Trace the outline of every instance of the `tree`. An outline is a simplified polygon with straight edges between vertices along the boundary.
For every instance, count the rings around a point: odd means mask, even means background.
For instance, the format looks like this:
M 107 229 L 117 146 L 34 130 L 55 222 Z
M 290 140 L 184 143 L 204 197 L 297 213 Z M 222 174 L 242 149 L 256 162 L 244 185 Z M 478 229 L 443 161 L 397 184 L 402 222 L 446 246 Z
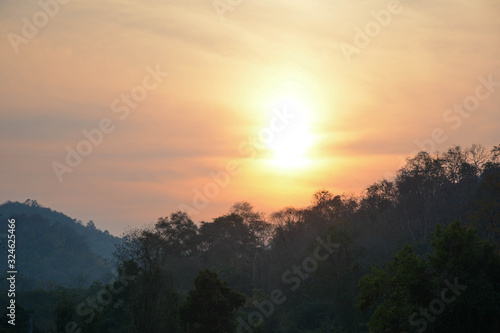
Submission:
M 460 222 L 456 222 L 444 228 L 438 225 L 432 239 L 433 252 L 429 255 L 427 260 L 416 254 L 411 246 L 404 247 L 384 268 L 375 270 L 360 280 L 359 285 L 360 292 L 357 298 L 359 308 L 364 311 L 373 308 L 374 310 L 368 325 L 370 332 L 399 332 L 403 331 L 414 332 L 498 332 L 500 328 L 500 318 L 497 313 L 500 306 L 500 257 L 492 243 L 480 240 L 475 230 L 462 226 Z
M 202 223 L 200 230 L 200 247 L 205 256 L 207 264 L 212 265 L 220 263 L 222 261 L 237 265 L 241 264 L 242 260 L 248 260 L 257 244 L 256 238 L 251 232 L 249 227 L 243 221 L 242 217 L 234 213 L 215 218 L 212 223 Z
M 462 225 L 458 221 L 444 228 L 438 225 L 432 237 L 432 244 L 434 251 L 429 256 L 430 267 L 437 273 L 434 278 L 435 285 L 441 287 L 435 289 L 441 291 L 447 283 L 444 281 L 458 281 L 465 288 L 452 304 L 451 303 L 432 325 L 433 332 L 500 332 L 500 256 L 494 244 L 488 241 L 481 240 L 478 236 L 476 230 Z
M 164 243 L 163 245 L 166 251 L 170 254 L 182 257 L 191 255 L 195 252 L 197 243 L 198 228 L 186 213 L 180 211 L 171 214 L 170 219 L 167 217 L 163 218 L 159 218 L 155 226 L 155 230 L 159 233 Z
M 249 202 L 241 201 L 243 202 L 238 202 L 234 204 L 233 205 L 230 209 L 230 214 L 235 214 L 241 216 L 243 219 L 244 223 L 249 224 L 254 221 L 259 220 L 264 220 L 264 214 L 260 212 L 255 212 L 253 207 Z
M 362 311 L 366 311 L 371 308 L 375 308 L 374 312 L 368 324 L 369 330 L 374 333 L 391 332 L 402 332 L 411 328 L 408 319 L 413 312 L 417 311 L 420 304 L 424 304 L 427 299 L 431 299 L 431 282 L 429 269 L 425 260 L 416 254 L 412 246 L 407 245 L 395 255 L 392 261 L 388 263 L 385 269 L 374 269 L 373 273 L 366 276 L 360 280 L 358 285 L 360 292 L 357 298 L 358 306 Z
M 75 321 L 76 317 L 74 309 L 76 308 L 77 302 L 77 294 L 68 292 L 64 290 L 60 293 L 57 301 L 54 312 L 56 328 L 56 332 L 65 332 L 67 325 Z
M 500 145 L 496 145 L 498 146 L 494 146 L 491 152 L 492 158 L 493 161 L 495 162 L 499 160 L 500 158 Z
M 114 255 L 117 261 L 118 270 L 133 275 L 134 281 L 132 287 L 135 295 L 130 315 L 133 316 L 133 322 L 136 330 L 148 332 L 175 332 L 176 322 L 176 315 L 178 307 L 178 295 L 174 288 L 174 282 L 173 275 L 167 263 L 168 253 L 165 249 L 165 242 L 157 230 L 133 230 L 122 245 L 118 247 Z
M 472 197 L 474 209 L 469 218 L 473 225 L 478 228 L 484 237 L 500 245 L 500 164 L 496 163 L 488 163 L 482 176 L 483 179 L 476 192 L 473 198 Z
M 449 148 L 447 152 L 442 155 L 443 163 L 447 177 L 454 184 L 458 183 L 462 180 L 463 174 L 462 176 L 463 165 L 467 164 L 466 154 L 460 146 L 456 145 L 455 147 Z
M 387 180 L 383 180 L 368 187 L 365 194 L 360 202 L 360 213 L 369 220 L 368 221 L 372 227 L 379 227 L 384 224 L 387 224 L 389 218 L 394 211 L 397 201 L 397 189 L 394 183 Z
M 272 235 L 272 228 L 271 224 L 266 222 L 264 214 L 260 212 L 255 212 L 252 205 L 247 202 L 237 202 L 232 206 L 230 210 L 230 214 L 235 214 L 239 216 L 243 219 L 243 223 L 248 226 L 249 230 L 253 235 L 256 239 L 259 247 L 263 248 L 268 245 L 270 239 Z
M 443 164 L 443 160 L 439 158 L 434 158 L 429 154 L 425 152 L 420 152 L 415 157 L 407 159 L 407 164 L 399 170 L 395 181 L 399 194 L 399 206 L 402 216 L 401 220 L 402 224 L 410 235 L 413 243 L 421 240 L 425 241 L 433 227 L 433 223 L 436 219 L 436 215 L 439 210 L 438 199 L 441 194 L 441 190 L 448 181 Z
M 245 297 L 241 294 L 236 292 L 229 287 L 226 282 L 219 278 L 217 274 L 207 269 L 200 271 L 194 282 L 195 288 L 189 292 L 186 301 L 181 307 L 179 312 L 181 321 L 186 329 L 188 333 L 229 333 L 234 332 L 236 326 L 235 315 L 235 311 L 244 305 L 245 301 Z
M 489 158 L 488 154 L 485 149 L 482 145 L 473 144 L 473 145 L 465 150 L 465 153 L 468 163 L 473 166 L 477 176 L 481 174 L 484 169 L 484 167 L 487 162 Z
M 88 229 L 93 230 L 97 230 L 97 229 L 94 222 L 92 221 L 94 220 L 89 220 L 89 221 L 86 226 Z
M 309 224 L 316 224 L 321 229 L 327 225 L 331 225 L 342 220 L 350 217 L 357 207 L 358 203 L 354 198 L 343 195 L 334 195 L 328 191 L 324 190 L 315 193 L 312 207 L 309 210 Z

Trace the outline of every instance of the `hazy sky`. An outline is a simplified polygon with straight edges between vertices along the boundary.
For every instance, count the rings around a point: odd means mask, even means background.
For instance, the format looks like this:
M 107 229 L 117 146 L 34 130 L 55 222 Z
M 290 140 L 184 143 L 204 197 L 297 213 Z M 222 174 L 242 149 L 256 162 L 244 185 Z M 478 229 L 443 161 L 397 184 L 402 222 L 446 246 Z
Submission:
M 314 192 L 324 188 L 336 193 L 360 193 L 366 186 L 391 174 L 401 165 L 401 159 L 420 149 L 415 142 L 426 142 L 430 149 L 443 151 L 452 146 L 478 143 L 488 146 L 500 143 L 500 82 L 500 52 L 500 0 L 401 1 L 337 0 L 296 1 L 284 0 L 150 0 L 140 1 L 110 0 L 36 1 L 4 0 L 0 1 L 0 201 L 30 199 L 84 221 L 94 220 L 98 227 L 119 235 L 127 225 L 138 226 L 190 205 L 193 220 L 207 220 L 226 213 L 233 202 L 247 200 L 266 213 L 290 205 L 299 207 L 308 205 Z M 70 159 L 72 166 L 66 161 L 68 150 L 90 154 Z M 196 193 L 208 193 L 207 204 Z M 82 131 L 93 134 L 92 144 Z

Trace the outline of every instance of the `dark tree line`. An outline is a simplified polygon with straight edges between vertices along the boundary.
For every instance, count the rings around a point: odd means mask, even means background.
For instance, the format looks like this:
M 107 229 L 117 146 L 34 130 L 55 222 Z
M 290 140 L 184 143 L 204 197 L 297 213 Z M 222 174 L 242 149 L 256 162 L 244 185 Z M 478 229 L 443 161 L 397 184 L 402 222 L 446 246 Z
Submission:
M 227 309 L 222 312 L 232 318 L 246 318 L 256 309 L 255 304 L 270 298 L 274 289 L 288 290 L 282 274 L 312 254 L 317 237 L 327 237 L 339 245 L 333 254 L 302 281 L 299 289 L 286 294 L 287 301 L 274 309 L 272 314 L 256 327 L 249 326 L 256 332 L 366 332 L 367 328 L 363 323 L 370 322 L 371 332 L 386 332 L 394 328 L 384 321 L 396 322 L 403 328 L 410 329 L 406 312 L 433 299 L 434 293 L 445 278 L 451 279 L 452 273 L 442 267 L 456 260 L 444 254 L 443 231 L 439 229 L 431 236 L 437 225 L 449 225 L 454 221 L 461 221 L 453 227 L 461 229 L 450 237 L 462 237 L 460 233 L 473 233 L 469 227 L 477 228 L 477 236 L 496 245 L 499 241 L 500 179 L 499 146 L 488 152 L 478 144 L 466 149 L 457 146 L 446 152 L 432 155 L 424 152 L 410 158 L 394 180 L 383 180 L 372 185 L 358 198 L 322 191 L 315 193 L 311 206 L 303 209 L 288 207 L 272 214 L 267 218 L 245 202 L 235 204 L 226 215 L 196 225 L 185 212 L 177 212 L 161 219 L 152 228 L 133 231 L 116 254 L 117 264 L 135 264 L 139 285 L 134 303 L 137 308 L 130 313 L 138 333 L 145 326 L 149 332 L 162 332 L 167 326 L 171 332 L 187 332 L 197 321 L 196 314 L 186 315 L 186 302 L 193 306 L 192 287 L 199 270 L 208 268 L 235 290 L 247 298 L 245 305 L 237 312 Z M 390 259 L 403 261 L 389 265 L 389 270 L 404 284 L 411 284 L 421 274 L 422 281 L 413 286 L 416 298 L 403 299 L 409 304 L 391 303 L 392 293 L 379 291 L 379 298 L 359 303 L 360 291 L 367 293 L 366 281 L 373 265 L 382 269 Z M 486 297 L 479 299 L 477 306 L 485 305 L 483 312 L 470 312 L 477 322 L 492 316 L 491 307 L 500 305 L 493 295 L 487 305 Z M 498 285 L 492 282 L 497 271 L 479 269 L 468 275 L 471 281 L 484 275 L 494 293 L 499 293 Z M 434 330 L 445 332 L 439 325 L 453 319 L 458 328 L 461 321 L 469 320 L 449 313 L 441 317 Z M 498 261 L 498 252 L 491 247 L 487 263 Z M 484 260 L 478 255 L 455 264 L 465 269 L 468 260 Z M 476 331 L 487 332 L 489 323 L 476 326 Z M 488 251 L 476 249 L 475 244 L 460 244 L 472 251 Z M 387 313 L 399 305 L 401 310 L 392 317 Z M 389 302 L 385 308 L 377 306 L 378 302 Z M 463 300 L 453 305 L 466 307 Z M 412 244 L 410 251 L 404 244 Z M 392 255 L 404 247 L 403 252 Z M 403 288 L 397 292 L 408 292 Z
M 427 332 L 497 332 L 500 304 L 499 262 L 500 222 L 500 145 L 489 151 L 477 144 L 469 148 L 455 147 L 444 153 L 430 154 L 422 152 L 408 159 L 395 178 L 374 183 L 359 196 L 338 195 L 327 191 L 315 192 L 311 205 L 301 209 L 288 207 L 267 216 L 254 210 L 250 203 L 238 202 L 224 215 L 196 225 L 185 212 L 176 212 L 158 219 L 156 224 L 130 232 L 115 252 L 115 264 L 120 278 L 133 277 L 125 287 L 88 322 L 74 311 L 62 322 L 72 320 L 85 332 L 369 332 L 420 332 L 424 325 Z M 419 312 L 440 295 L 447 281 L 453 284 L 455 277 L 468 288 L 451 303 L 432 321 Z M 82 299 L 112 285 L 95 285 L 79 295 Z M 318 252 L 320 242 L 331 244 Z M 283 291 L 280 298 L 275 291 Z

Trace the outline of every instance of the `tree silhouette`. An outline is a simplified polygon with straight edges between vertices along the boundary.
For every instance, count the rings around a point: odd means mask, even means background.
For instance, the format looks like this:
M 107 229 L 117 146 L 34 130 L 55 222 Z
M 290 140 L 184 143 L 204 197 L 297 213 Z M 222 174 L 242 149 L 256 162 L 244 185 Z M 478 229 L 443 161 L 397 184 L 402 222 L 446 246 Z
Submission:
M 180 309 L 180 318 L 188 333 L 194 333 L 198 332 L 203 333 L 226 333 L 234 332 L 235 326 L 235 310 L 241 307 L 245 302 L 245 297 L 231 289 L 226 282 L 220 279 L 216 273 L 207 269 L 200 271 L 194 282 L 195 288 L 189 292 L 187 299 Z
M 500 307 L 500 258 L 492 243 L 480 240 L 475 230 L 462 226 L 460 222 L 456 222 L 443 229 L 439 224 L 431 239 L 434 250 L 429 256 L 428 261 L 415 253 L 412 246 L 407 246 L 397 253 L 384 269 L 377 269 L 372 273 L 362 278 L 359 283 L 358 306 L 364 311 L 374 308 L 368 327 L 372 333 L 395 332 L 496 332 L 500 329 L 500 319 L 497 312 Z

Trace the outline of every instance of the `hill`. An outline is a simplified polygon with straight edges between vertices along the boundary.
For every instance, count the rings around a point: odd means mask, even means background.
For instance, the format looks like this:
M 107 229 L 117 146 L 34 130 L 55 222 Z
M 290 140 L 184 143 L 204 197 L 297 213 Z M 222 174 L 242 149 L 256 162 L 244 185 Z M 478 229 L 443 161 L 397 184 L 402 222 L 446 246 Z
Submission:
M 103 278 L 111 273 L 113 268 L 108 259 L 114 250 L 116 245 L 121 243 L 121 239 L 112 235 L 107 231 L 102 231 L 96 228 L 91 220 L 85 227 L 81 222 L 71 218 L 64 214 L 42 206 L 35 201 L 27 199 L 24 203 L 7 201 L 0 206 L 1 229 L 0 233 L 5 235 L 0 241 L 2 245 L 2 252 L 6 252 L 6 244 L 7 221 L 12 218 L 16 220 L 16 263 L 19 274 L 24 275 L 27 281 L 25 287 L 29 289 L 34 286 L 48 288 L 57 285 L 67 286 L 86 285 L 97 279 Z

